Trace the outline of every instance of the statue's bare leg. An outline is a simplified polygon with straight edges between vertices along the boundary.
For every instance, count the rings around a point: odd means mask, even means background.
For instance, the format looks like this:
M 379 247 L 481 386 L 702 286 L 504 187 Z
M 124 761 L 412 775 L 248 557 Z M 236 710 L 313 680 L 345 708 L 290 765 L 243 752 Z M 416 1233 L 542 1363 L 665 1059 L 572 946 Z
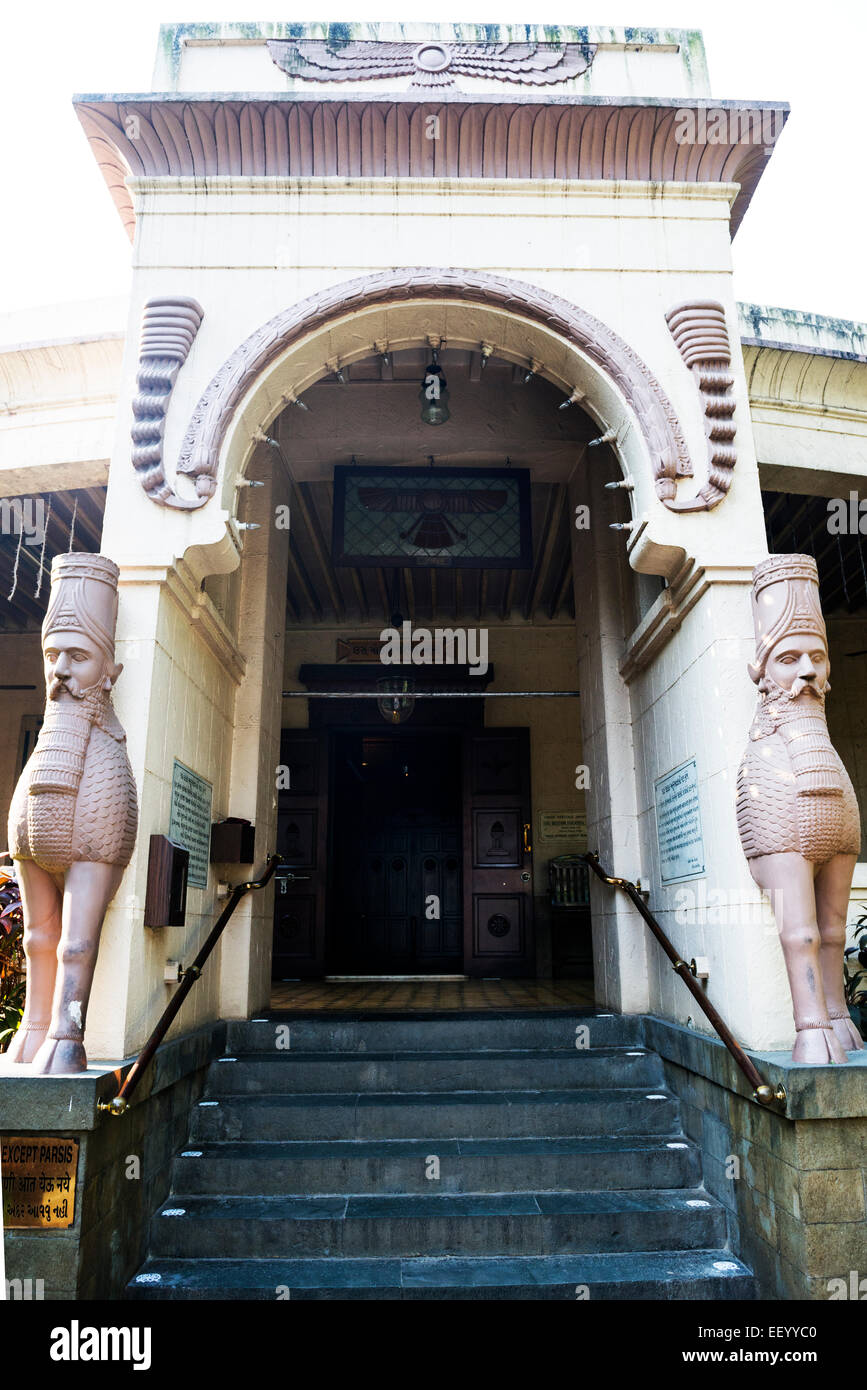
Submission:
M 23 947 L 27 965 L 26 1000 L 22 1020 L 5 1055 L 7 1063 L 30 1063 L 46 1038 L 50 1022 L 57 967 L 57 949 L 61 934 L 62 893 L 55 877 L 31 860 L 18 860 L 16 864 L 16 874 L 20 888 L 24 917 Z
M 843 983 L 844 955 L 850 888 L 857 856 L 853 854 L 838 854 L 820 867 L 815 879 L 816 891 L 817 917 L 821 941 L 820 958 L 825 996 L 834 1030 L 845 1051 L 861 1050 L 864 1045 L 846 1006 Z
M 793 1062 L 820 1064 L 831 1062 L 844 1063 L 849 1059 L 829 1021 L 820 960 L 820 936 L 816 912 L 815 885 L 816 867 L 798 853 L 788 852 L 756 857 L 748 861 L 753 878 L 770 897 L 779 932 L 790 985 L 797 1036 L 792 1055 Z
M 58 966 L 53 1008 L 48 1036 L 34 1058 L 33 1071 L 41 1073 L 60 1073 L 79 1072 L 86 1068 L 87 1060 L 83 1042 L 87 1011 L 103 920 L 108 905 L 118 889 L 123 870 L 116 866 L 98 863 L 77 862 L 72 864 L 66 874 L 62 918 L 62 931 L 57 953 Z

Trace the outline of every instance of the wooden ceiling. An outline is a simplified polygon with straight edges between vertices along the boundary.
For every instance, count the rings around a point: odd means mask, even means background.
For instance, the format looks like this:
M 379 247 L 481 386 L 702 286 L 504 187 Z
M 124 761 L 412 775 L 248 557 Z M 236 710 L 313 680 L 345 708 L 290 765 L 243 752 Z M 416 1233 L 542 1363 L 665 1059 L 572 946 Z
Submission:
M 291 625 L 306 626 L 350 619 L 358 622 L 388 620 L 397 609 L 407 620 L 492 621 L 575 618 L 566 482 L 531 484 L 533 568 L 524 570 L 357 567 L 336 566 L 331 559 L 333 484 L 295 482 L 293 486 L 292 527 L 289 537 L 289 567 L 287 591 L 287 619 Z
M 836 612 L 852 612 L 867 608 L 867 537 L 857 534 L 836 535 L 829 532 L 828 498 L 768 491 L 762 493 L 768 546 L 771 553 L 800 553 L 813 555 L 817 563 L 822 607 L 826 616 Z
M 0 530 L 0 632 L 38 631 L 41 627 L 48 601 L 51 563 L 55 555 L 70 550 L 98 553 L 100 549 L 106 488 L 88 488 L 61 492 L 46 493 L 22 499 L 4 498 L 9 505 L 3 513 L 3 526 Z M 35 520 L 41 514 L 25 507 L 20 514 L 25 520 L 25 533 L 22 539 L 12 506 L 17 500 L 32 507 L 38 502 L 42 504 L 46 521 L 44 550 L 40 538 L 36 544 L 27 544 L 27 535 L 35 532 L 26 522 Z
M 272 428 L 292 483 L 292 527 L 289 536 L 287 621 L 295 625 L 388 621 L 396 610 L 409 621 L 566 620 L 575 617 L 566 481 L 594 428 L 581 411 L 559 411 L 564 396 L 541 377 L 527 385 L 527 369 L 493 356 L 485 366 L 480 352 L 444 347 L 439 358 L 448 376 L 453 424 L 441 432 L 421 424 L 416 396 L 431 352 L 418 348 L 367 358 L 341 368 L 342 383 L 328 376 L 304 394 L 311 413 L 286 410 Z M 343 567 L 331 561 L 334 463 L 423 465 L 431 460 L 431 449 L 439 466 L 513 466 L 530 468 L 533 556 L 531 569 Z

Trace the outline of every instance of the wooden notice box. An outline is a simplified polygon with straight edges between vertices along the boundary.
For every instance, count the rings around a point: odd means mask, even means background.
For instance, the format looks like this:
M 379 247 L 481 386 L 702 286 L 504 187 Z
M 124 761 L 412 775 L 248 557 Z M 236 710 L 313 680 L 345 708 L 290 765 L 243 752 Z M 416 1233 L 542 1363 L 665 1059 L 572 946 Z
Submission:
M 189 862 L 189 851 L 163 835 L 151 835 L 147 879 L 144 918 L 144 925 L 148 927 L 184 926 Z
M 230 863 L 251 864 L 254 858 L 255 828 L 248 820 L 230 817 L 223 821 L 213 824 L 211 831 L 210 862 L 219 864 Z

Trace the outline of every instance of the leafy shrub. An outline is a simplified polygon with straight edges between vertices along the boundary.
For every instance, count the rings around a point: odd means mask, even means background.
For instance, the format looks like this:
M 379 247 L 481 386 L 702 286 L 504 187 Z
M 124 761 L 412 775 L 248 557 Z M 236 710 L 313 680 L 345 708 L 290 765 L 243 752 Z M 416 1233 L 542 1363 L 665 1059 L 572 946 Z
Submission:
M 26 987 L 25 960 L 22 947 L 23 929 L 23 913 L 18 883 L 11 868 L 0 867 L 0 1053 L 7 1048 L 21 1020 L 23 1012 Z

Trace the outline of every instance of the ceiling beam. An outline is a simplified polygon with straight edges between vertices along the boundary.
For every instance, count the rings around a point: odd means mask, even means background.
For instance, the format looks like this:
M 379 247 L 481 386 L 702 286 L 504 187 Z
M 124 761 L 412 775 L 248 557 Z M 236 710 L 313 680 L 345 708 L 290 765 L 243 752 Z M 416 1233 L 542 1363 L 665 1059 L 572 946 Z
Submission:
M 523 614 L 526 621 L 531 619 L 537 600 L 543 591 L 559 529 L 566 497 L 566 485 L 560 482 L 551 488 L 542 535 L 542 544 L 538 553 L 523 606 Z
M 293 481 L 294 496 L 312 547 L 321 570 L 336 617 L 340 620 L 345 617 L 345 604 L 325 544 L 314 502 L 306 497 L 306 484 Z
M 507 620 L 511 615 L 511 609 L 513 603 L 517 572 L 513 569 L 505 572 L 506 578 L 500 612 L 501 620 Z
M 571 582 L 572 574 L 571 549 L 567 548 L 566 553 L 558 579 L 552 589 L 552 595 L 549 601 L 547 611 L 549 619 L 553 619 L 560 608 L 567 593 L 567 587 Z
M 302 592 L 309 607 L 316 617 L 321 620 L 323 613 L 322 607 L 305 567 L 293 535 L 289 532 L 288 547 L 289 565 L 297 582 L 297 586 Z

